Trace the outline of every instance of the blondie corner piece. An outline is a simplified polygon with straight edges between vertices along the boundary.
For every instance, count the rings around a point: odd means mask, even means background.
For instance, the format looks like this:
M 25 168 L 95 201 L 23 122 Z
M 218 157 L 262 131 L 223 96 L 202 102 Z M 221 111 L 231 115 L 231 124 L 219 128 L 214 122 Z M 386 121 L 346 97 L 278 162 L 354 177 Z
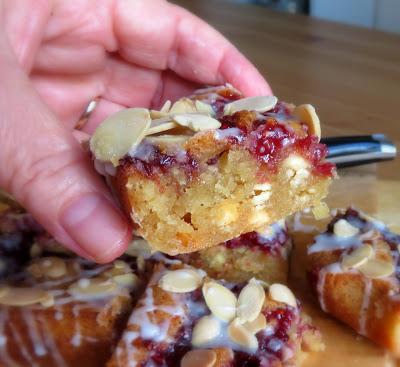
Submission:
M 323 348 L 319 333 L 311 324 L 311 319 L 302 314 L 300 306 L 292 292 L 285 285 L 273 284 L 266 291 L 258 280 L 252 279 L 246 283 L 231 283 L 209 279 L 204 271 L 185 265 L 167 265 L 160 264 L 155 267 L 154 273 L 144 294 L 135 308 L 129 320 L 128 325 L 107 367 L 149 366 L 179 366 L 184 367 L 207 366 L 214 367 L 233 366 L 261 366 L 268 367 L 297 365 L 304 352 Z
M 3 279 L 0 286 L 0 366 L 37 367 L 69 367 L 75 366 L 96 367 L 103 366 L 111 356 L 113 348 L 122 332 L 132 306 L 135 292 L 143 285 L 134 267 L 126 262 L 119 260 L 107 265 L 98 265 L 83 259 L 60 257 L 55 255 L 35 258 L 28 262 L 24 269 Z
M 188 98 L 183 98 L 172 104 L 168 101 L 160 111 L 133 108 L 121 111 L 104 121 L 95 132 L 90 143 L 97 170 L 108 177 L 113 182 L 123 207 L 138 227 L 138 234 L 144 237 L 154 249 L 172 255 L 191 252 L 216 245 L 245 233 L 261 229 L 301 209 L 317 205 L 326 195 L 329 184 L 335 173 L 334 166 L 324 160 L 327 152 L 326 147 L 319 143 L 320 133 L 320 123 L 314 109 L 311 105 L 295 106 L 279 101 L 274 96 L 266 96 L 245 98 L 230 85 L 200 90 Z
M 399 256 L 400 236 L 389 231 L 385 225 L 354 209 L 350 208 L 346 210 L 339 210 L 328 226 L 327 231 L 315 237 L 314 242 L 308 249 L 310 279 L 322 309 L 347 324 L 360 334 L 368 338 L 387 349 L 396 356 L 400 358 L 400 307 Z

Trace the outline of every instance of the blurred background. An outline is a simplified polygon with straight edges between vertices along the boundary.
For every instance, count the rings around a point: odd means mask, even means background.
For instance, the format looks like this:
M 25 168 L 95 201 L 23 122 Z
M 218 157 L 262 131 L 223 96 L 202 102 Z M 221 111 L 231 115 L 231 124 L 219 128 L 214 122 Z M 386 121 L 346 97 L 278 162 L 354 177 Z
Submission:
M 241 3 L 250 3 L 270 7 L 276 10 L 284 11 L 292 13 L 301 13 L 324 19 L 346 23 L 365 27 L 378 29 L 390 32 L 395 32 L 400 33 L 400 0 L 231 0 Z

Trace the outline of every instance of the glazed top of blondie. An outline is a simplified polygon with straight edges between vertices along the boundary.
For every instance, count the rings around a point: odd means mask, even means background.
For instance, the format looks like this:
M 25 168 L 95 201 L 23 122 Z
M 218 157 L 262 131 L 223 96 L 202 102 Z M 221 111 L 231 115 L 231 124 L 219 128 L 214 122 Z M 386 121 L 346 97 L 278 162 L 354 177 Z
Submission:
M 123 110 L 105 120 L 97 129 L 90 142 L 90 147 L 95 159 L 95 166 L 100 173 L 115 175 L 115 167 L 128 164 L 135 167 L 137 171 L 148 177 L 167 172 L 174 168 L 182 169 L 190 176 L 195 176 L 203 164 L 212 165 L 217 161 L 223 152 L 232 149 L 245 149 L 265 168 L 275 173 L 278 165 L 289 155 L 294 153 L 310 163 L 315 174 L 329 176 L 334 175 L 334 166 L 324 160 L 327 153 L 326 147 L 319 142 L 321 132 L 319 119 L 312 105 L 294 105 L 279 101 L 273 96 L 243 97 L 240 92 L 229 85 L 198 90 L 192 95 L 186 98 L 182 98 L 173 104 L 168 100 L 159 111 L 133 108 Z
M 353 208 L 349 208 L 346 210 L 338 210 L 336 214 L 328 226 L 327 231 L 315 237 L 315 241 L 308 249 L 308 254 L 312 256 L 314 254 L 328 252 L 333 254 L 331 258 L 333 261 L 328 266 L 324 268 L 324 271 L 361 273 L 366 277 L 372 279 L 387 279 L 394 282 L 397 288 L 399 287 L 398 282 L 400 278 L 400 255 L 399 251 L 400 241 L 400 235 L 393 233 L 382 223 Z

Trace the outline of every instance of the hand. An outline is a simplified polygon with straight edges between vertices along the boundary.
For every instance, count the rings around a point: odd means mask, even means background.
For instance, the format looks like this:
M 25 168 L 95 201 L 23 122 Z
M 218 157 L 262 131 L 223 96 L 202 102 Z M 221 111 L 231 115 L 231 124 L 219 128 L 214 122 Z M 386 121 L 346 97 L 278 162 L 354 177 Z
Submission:
M 125 250 L 131 236 L 130 226 L 113 201 L 106 187 L 93 170 L 91 163 L 75 137 L 74 126 L 90 100 L 100 96 L 100 102 L 84 128 L 90 134 L 100 122 L 111 113 L 128 106 L 157 107 L 167 99 L 173 100 L 187 94 L 200 85 L 229 82 L 247 95 L 263 95 L 271 93 L 269 86 L 252 65 L 231 44 L 212 28 L 185 10 L 161 0 L 73 0 L 69 1 L 57 0 L 4 0 L 0 6 L 0 186 L 13 194 L 57 240 L 81 255 L 99 262 L 111 261 Z

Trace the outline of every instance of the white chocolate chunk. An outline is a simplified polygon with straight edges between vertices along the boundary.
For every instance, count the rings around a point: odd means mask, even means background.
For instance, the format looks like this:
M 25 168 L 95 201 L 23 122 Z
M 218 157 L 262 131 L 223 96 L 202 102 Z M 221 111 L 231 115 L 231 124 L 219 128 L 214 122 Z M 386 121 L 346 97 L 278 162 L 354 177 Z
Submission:
M 109 161 L 118 166 L 118 161 L 128 153 L 129 151 L 140 143 L 144 137 L 150 125 L 151 121 L 150 115 L 148 109 L 138 108 L 129 108 L 120 111 L 112 115 L 102 122 L 97 128 L 94 134 L 90 140 L 90 148 L 96 159 L 107 162 Z
M 291 290 L 286 286 L 282 284 L 277 283 L 273 284 L 269 287 L 269 294 L 272 300 L 283 303 L 288 304 L 288 305 L 293 307 L 297 307 L 297 302 L 295 297 Z
M 219 335 L 221 331 L 221 327 L 220 323 L 217 319 L 210 315 L 204 316 L 198 320 L 193 329 L 191 342 L 193 346 L 197 347 L 201 347 L 212 341 L 214 339 Z
M 334 224 L 333 231 L 336 236 L 341 237 L 347 238 L 350 237 L 357 235 L 359 233 L 359 229 L 356 227 L 352 225 L 347 221 L 344 219 L 340 219 Z
M 212 129 L 217 129 L 222 125 L 219 121 L 209 116 L 201 114 L 196 114 L 184 114 L 174 115 L 172 118 L 175 122 L 182 126 L 187 127 L 192 131 L 197 132 Z
M 230 322 L 236 315 L 236 309 L 237 299 L 235 295 L 227 288 L 220 284 L 213 281 L 209 281 L 204 283 L 202 290 L 205 301 L 212 314 L 218 318 L 223 321 Z
M 231 115 L 236 112 L 243 110 L 262 112 L 268 111 L 274 108 L 278 100 L 275 96 L 256 96 L 254 97 L 249 97 L 237 100 L 233 102 L 229 103 L 224 106 L 224 115 Z
M 373 255 L 374 252 L 372 246 L 368 244 L 366 244 L 352 251 L 351 253 L 344 256 L 341 262 L 341 266 L 343 270 L 347 270 L 351 268 L 356 268 L 367 262 Z
M 202 278 L 196 270 L 192 269 L 179 269 L 177 270 L 169 271 L 164 274 L 161 278 L 158 283 L 159 287 L 168 292 L 183 293 L 190 292 L 200 287 L 202 282 Z

